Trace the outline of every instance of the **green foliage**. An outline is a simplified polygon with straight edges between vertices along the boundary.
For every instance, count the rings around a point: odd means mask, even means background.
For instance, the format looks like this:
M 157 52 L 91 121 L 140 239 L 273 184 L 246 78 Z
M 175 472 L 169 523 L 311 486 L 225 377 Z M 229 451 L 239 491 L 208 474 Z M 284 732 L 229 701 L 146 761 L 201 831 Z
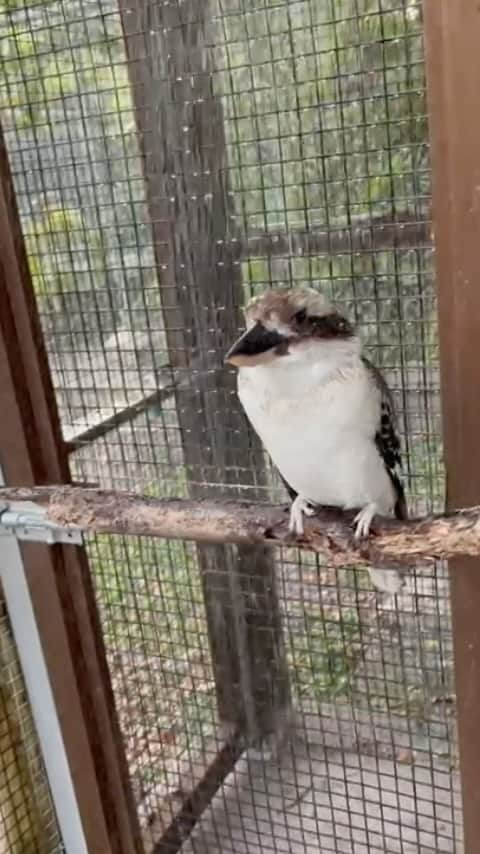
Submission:
M 313 699 L 319 702 L 339 696 L 348 696 L 352 688 L 351 684 L 361 646 L 361 626 L 358 611 L 354 609 L 346 609 L 327 615 L 315 608 L 304 612 L 302 623 L 302 630 L 294 635 L 289 657 L 293 675 L 295 689 L 299 697 Z
M 48 13 L 56 13 L 47 0 L 34 4 L 29 16 L 24 0 L 4 0 L 0 5 L 0 105 L 2 109 L 4 126 L 15 128 L 17 132 L 45 125 L 54 118 L 53 113 L 67 97 L 95 95 L 99 108 L 109 116 L 112 131 L 119 132 L 118 113 L 131 105 L 127 71 L 124 63 L 119 64 L 122 53 L 118 30 L 104 33 L 104 39 L 90 38 L 85 31 L 72 49 L 67 29 L 48 22 Z
M 85 227 L 81 211 L 73 209 L 60 209 L 45 210 L 34 220 L 28 224 L 32 231 L 26 234 L 26 246 L 35 293 L 40 300 L 52 299 L 65 293 L 87 290 L 94 288 L 94 280 L 105 273 L 105 253 L 101 235 Z
M 87 545 L 117 703 L 117 708 L 129 763 L 137 783 L 164 782 L 168 757 L 176 757 L 185 749 L 192 750 L 197 739 L 203 740 L 211 734 L 215 726 L 216 695 L 210 661 L 207 629 L 200 574 L 196 565 L 194 545 L 143 538 L 102 536 L 90 539 Z M 143 755 L 141 745 L 149 746 L 147 753 Z
M 187 643 L 201 628 L 205 629 L 200 577 L 196 565 L 193 546 L 186 546 L 182 543 L 134 537 L 125 538 L 103 535 L 91 541 L 89 549 L 102 612 L 105 635 L 117 649 L 135 648 L 147 655 L 158 656 L 165 661 L 176 656 L 185 662 L 188 658 Z M 138 621 L 138 614 L 142 614 L 142 621 Z
M 412 0 L 340 0 L 286 2 L 267 8 L 251 0 L 246 13 L 224 17 L 222 39 L 216 54 L 216 89 L 224 103 L 231 178 L 236 213 L 234 224 L 243 235 L 251 232 L 320 230 L 326 232 L 368 224 L 375 218 L 397 220 L 429 217 L 428 141 L 420 6 Z M 431 263 L 428 250 L 394 252 L 390 250 L 305 257 L 251 258 L 241 266 L 246 297 L 272 286 L 311 285 L 322 288 L 360 326 L 365 343 L 375 349 L 372 354 L 379 367 L 431 360 L 433 351 L 426 339 L 437 326 L 430 281 L 425 275 Z
M 0 4 L 0 109 L 14 177 L 18 182 L 18 200 L 36 294 L 41 302 L 50 342 L 66 342 L 66 328 L 91 342 L 96 335 L 110 332 L 121 319 L 125 304 L 126 267 L 134 267 L 127 283 L 132 290 L 143 278 L 140 258 L 144 252 L 145 230 L 140 222 L 137 184 L 141 171 L 125 54 L 118 11 L 110 0 L 86 12 L 84 4 L 78 0 L 55 4 L 42 0 L 32 3 L 5 1 Z M 91 291 L 96 291 L 95 312 L 92 308 Z
M 426 162 L 427 135 L 419 6 L 412 0 L 366 0 L 271 2 L 254 0 L 227 8 L 223 0 L 218 0 L 213 34 L 213 85 L 224 106 L 230 182 L 234 206 L 231 233 L 345 227 L 353 219 L 421 213 L 427 193 Z M 144 208 L 144 185 L 118 8 L 111 0 L 91 9 L 85 27 L 78 24 L 86 10 L 74 0 L 57 8 L 42 0 L 25 5 L 24 0 L 4 0 L 0 5 L 0 100 L 4 127 L 13 134 L 17 151 L 34 146 L 41 152 L 40 166 L 55 180 L 33 183 L 20 202 L 37 294 L 41 297 L 92 290 L 101 294 L 102 318 L 89 311 L 82 320 L 86 334 L 99 332 L 88 324 L 101 323 L 110 331 L 113 318 L 122 317 L 126 287 L 130 304 L 138 287 L 138 304 L 145 300 L 145 269 L 152 268 L 151 237 Z M 394 328 L 395 358 L 419 356 L 413 322 L 420 320 L 422 305 L 412 302 L 412 324 L 400 342 L 401 309 L 392 290 L 400 274 L 404 304 L 419 281 L 419 256 L 412 253 L 402 271 L 388 269 L 400 256 L 356 255 L 275 260 L 253 258 L 242 266 L 246 294 L 272 284 L 313 283 L 332 291 L 374 335 L 378 311 L 373 288 L 380 290 L 389 346 Z M 82 216 L 79 228 L 68 222 L 60 230 L 46 222 L 51 209 Z M 70 312 L 70 301 L 56 301 L 57 316 Z M 55 162 L 60 150 L 68 155 L 64 161 Z M 83 249 L 84 268 L 77 262 Z M 144 319 L 140 311 L 131 316 Z
M 239 216 L 252 228 L 300 228 L 343 224 L 349 216 L 377 215 L 390 210 L 394 195 L 414 195 L 425 182 L 420 173 L 425 160 L 427 129 L 424 96 L 421 35 L 415 14 L 407 15 L 396 0 L 388 0 L 379 7 L 376 0 L 354 0 L 340 4 L 301 2 L 280 4 L 268 11 L 250 6 L 250 13 L 224 19 L 224 43 L 218 50 L 217 92 L 224 98 L 233 186 L 239 202 Z
M 160 497 L 165 498 L 175 498 L 188 497 L 188 486 L 187 473 L 184 466 L 172 466 L 168 473 L 168 481 L 156 482 L 149 484 L 143 489 L 143 493 L 150 497 L 156 498 Z M 156 414 L 155 406 L 151 408 L 152 415 Z M 163 417 L 165 417 L 165 411 L 163 411 Z M 168 464 L 168 458 L 165 463 Z

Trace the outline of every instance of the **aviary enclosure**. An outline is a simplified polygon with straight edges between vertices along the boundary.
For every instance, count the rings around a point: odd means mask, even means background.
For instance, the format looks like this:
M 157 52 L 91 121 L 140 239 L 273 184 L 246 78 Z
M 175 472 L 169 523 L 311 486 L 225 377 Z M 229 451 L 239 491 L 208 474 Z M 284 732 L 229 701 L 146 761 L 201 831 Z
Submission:
M 240 328 L 244 301 L 267 288 L 303 284 L 323 290 L 360 327 L 369 355 L 390 381 L 399 415 L 411 514 L 444 510 L 447 467 L 449 507 L 472 506 L 480 500 L 478 454 L 478 189 L 480 130 L 477 105 L 480 24 L 475 2 L 404 0 L 1 0 L 0 5 L 1 202 L 0 207 L 0 461 L 6 485 L 17 486 L 70 483 L 164 498 L 246 500 L 263 505 L 287 501 L 284 490 L 239 407 L 233 374 L 222 357 Z M 0 852 L 210 852 L 331 852 L 335 854 L 475 854 L 480 831 L 478 707 L 480 695 L 478 558 L 414 562 L 396 598 L 375 592 L 361 563 L 338 567 L 317 553 L 289 546 L 198 542 L 129 534 L 85 533 L 84 546 L 23 542 L 7 531 L 0 538 L 4 598 L 0 623 Z

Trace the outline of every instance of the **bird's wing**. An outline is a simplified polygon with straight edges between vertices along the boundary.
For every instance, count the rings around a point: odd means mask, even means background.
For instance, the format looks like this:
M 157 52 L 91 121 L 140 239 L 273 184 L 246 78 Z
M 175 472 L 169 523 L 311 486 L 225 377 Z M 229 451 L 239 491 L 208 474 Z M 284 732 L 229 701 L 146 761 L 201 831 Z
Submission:
M 402 464 L 401 465 L 400 442 L 396 427 L 396 419 L 392 395 L 381 373 L 368 359 L 364 358 L 364 363 L 380 393 L 380 406 L 379 421 L 375 437 L 375 444 L 381 456 L 394 488 L 396 497 L 394 511 L 397 519 L 406 519 L 408 514 L 404 490 L 401 478 Z

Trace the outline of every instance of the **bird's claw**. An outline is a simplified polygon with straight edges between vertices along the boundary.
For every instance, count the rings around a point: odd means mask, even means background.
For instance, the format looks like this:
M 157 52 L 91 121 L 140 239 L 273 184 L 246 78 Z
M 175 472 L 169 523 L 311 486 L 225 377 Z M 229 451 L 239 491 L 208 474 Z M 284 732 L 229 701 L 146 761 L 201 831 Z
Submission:
M 401 590 L 403 585 L 403 581 L 397 570 L 385 570 L 369 567 L 369 573 L 374 586 L 379 591 L 391 595 L 397 595 Z M 354 520 L 355 530 L 354 536 L 357 541 L 367 537 L 370 534 L 371 524 L 378 509 L 374 502 L 365 506 L 356 516 Z
M 307 500 L 302 497 L 297 495 L 290 508 L 289 533 L 290 533 L 298 537 L 303 537 L 304 533 L 303 515 L 309 516 L 313 516 L 315 512 L 314 508 L 309 504 Z
M 376 504 L 372 503 L 365 506 L 354 518 L 355 532 L 354 536 L 356 540 L 364 539 L 369 535 L 372 522 L 377 512 Z

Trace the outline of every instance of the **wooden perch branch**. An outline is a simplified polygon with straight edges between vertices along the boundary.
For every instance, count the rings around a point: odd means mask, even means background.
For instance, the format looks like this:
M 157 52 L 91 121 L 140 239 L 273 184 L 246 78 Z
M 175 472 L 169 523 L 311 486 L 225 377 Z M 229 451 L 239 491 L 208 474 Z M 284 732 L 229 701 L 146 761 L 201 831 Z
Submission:
M 304 538 L 299 541 L 289 535 L 287 529 L 287 514 L 284 507 L 235 501 L 160 499 L 128 493 L 68 486 L 46 486 L 30 488 L 0 488 L 0 503 L 10 505 L 14 502 L 33 501 L 41 505 L 49 521 L 59 526 L 76 528 L 86 532 L 138 535 L 214 543 L 258 544 L 296 547 L 318 553 L 331 565 L 338 567 L 362 564 L 386 565 L 390 567 L 407 566 L 418 561 L 429 562 L 435 559 L 463 556 L 478 556 L 480 552 L 480 507 L 412 520 L 404 523 L 385 519 L 376 519 L 374 535 L 360 545 L 354 541 L 351 524 L 353 515 L 332 509 L 320 509 L 314 518 L 306 520 Z

